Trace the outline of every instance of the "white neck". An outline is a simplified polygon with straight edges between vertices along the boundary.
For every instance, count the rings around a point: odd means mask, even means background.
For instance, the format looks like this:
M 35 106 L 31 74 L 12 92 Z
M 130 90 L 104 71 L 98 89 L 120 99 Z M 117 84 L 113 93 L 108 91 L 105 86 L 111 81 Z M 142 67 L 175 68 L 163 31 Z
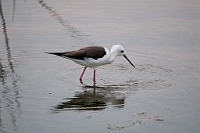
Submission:
M 115 49 L 111 48 L 110 53 L 110 62 L 112 63 L 115 59 L 117 57 L 117 53 Z

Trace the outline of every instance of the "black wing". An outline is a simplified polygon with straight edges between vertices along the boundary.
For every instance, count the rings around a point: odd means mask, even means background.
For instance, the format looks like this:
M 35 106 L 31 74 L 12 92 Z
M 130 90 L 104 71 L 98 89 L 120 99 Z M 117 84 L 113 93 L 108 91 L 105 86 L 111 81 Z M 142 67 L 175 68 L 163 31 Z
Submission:
M 103 48 L 105 47 L 97 46 L 89 46 L 91 47 L 86 47 L 78 50 L 66 52 L 53 53 L 49 53 L 47 54 L 51 54 L 59 56 L 66 58 L 70 58 L 82 60 L 85 58 L 91 58 L 95 59 L 102 58 L 106 53 L 105 49 Z

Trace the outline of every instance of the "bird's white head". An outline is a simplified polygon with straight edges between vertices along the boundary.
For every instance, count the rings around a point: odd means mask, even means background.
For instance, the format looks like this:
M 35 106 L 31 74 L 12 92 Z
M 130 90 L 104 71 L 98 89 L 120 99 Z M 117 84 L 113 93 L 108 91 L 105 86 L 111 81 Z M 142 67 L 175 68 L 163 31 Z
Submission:
M 111 53 L 115 53 L 116 56 L 124 56 L 124 48 L 120 45 L 114 45 L 111 49 Z
M 110 53 L 111 55 L 111 62 L 115 60 L 114 59 L 117 57 L 115 56 L 124 56 L 131 65 L 135 68 L 135 67 L 125 54 L 124 48 L 120 45 L 114 45 L 111 49 Z

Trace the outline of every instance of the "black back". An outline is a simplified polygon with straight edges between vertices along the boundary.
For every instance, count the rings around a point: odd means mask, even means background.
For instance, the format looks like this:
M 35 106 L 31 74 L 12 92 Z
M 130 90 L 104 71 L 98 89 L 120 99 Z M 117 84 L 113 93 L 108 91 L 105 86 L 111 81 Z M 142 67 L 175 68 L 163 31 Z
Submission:
M 70 58 L 82 60 L 85 58 L 91 58 L 95 59 L 102 58 L 106 53 L 105 49 L 103 48 L 105 47 L 97 46 L 91 46 L 83 48 L 82 48 L 78 50 L 66 52 L 53 53 L 49 53 L 47 54 L 52 54 L 66 58 Z

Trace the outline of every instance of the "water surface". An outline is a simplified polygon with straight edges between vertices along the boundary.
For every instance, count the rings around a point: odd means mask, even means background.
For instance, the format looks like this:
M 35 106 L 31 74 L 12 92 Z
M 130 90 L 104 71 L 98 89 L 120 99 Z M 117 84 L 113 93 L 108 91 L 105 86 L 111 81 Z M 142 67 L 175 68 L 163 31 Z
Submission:
M 170 0 L 155 1 L 136 1 L 127 0 L 121 1 L 106 1 L 102 0 L 90 1 L 89 0 L 83 1 L 80 0 L 72 1 L 67 0 L 57 1 L 50 0 L 46 1 L 42 0 L 28 1 L 20 0 L 16 1 L 0 0 L 1 27 L 0 38 L 0 132 L 5 133 L 19 132 L 17 133 L 84 132 L 90 133 L 97 132 L 161 132 L 178 132 L 176 133 L 191 132 L 196 133 L 200 131 L 200 108 L 199 104 L 200 100 L 199 96 L 200 78 L 200 48 L 199 44 L 200 40 L 200 2 L 195 0 L 191 1 L 174 1 Z M 82 71 L 83 67 L 78 65 L 71 61 L 44 53 L 49 52 L 68 51 L 92 45 L 102 45 L 109 49 L 115 44 L 121 44 L 125 49 L 126 54 L 136 67 L 135 69 L 122 57 L 118 57 L 112 64 L 103 66 L 97 69 L 97 80 L 95 92 L 93 86 L 93 70 L 87 69 L 83 79 L 84 85 L 79 83 L 79 77 Z

